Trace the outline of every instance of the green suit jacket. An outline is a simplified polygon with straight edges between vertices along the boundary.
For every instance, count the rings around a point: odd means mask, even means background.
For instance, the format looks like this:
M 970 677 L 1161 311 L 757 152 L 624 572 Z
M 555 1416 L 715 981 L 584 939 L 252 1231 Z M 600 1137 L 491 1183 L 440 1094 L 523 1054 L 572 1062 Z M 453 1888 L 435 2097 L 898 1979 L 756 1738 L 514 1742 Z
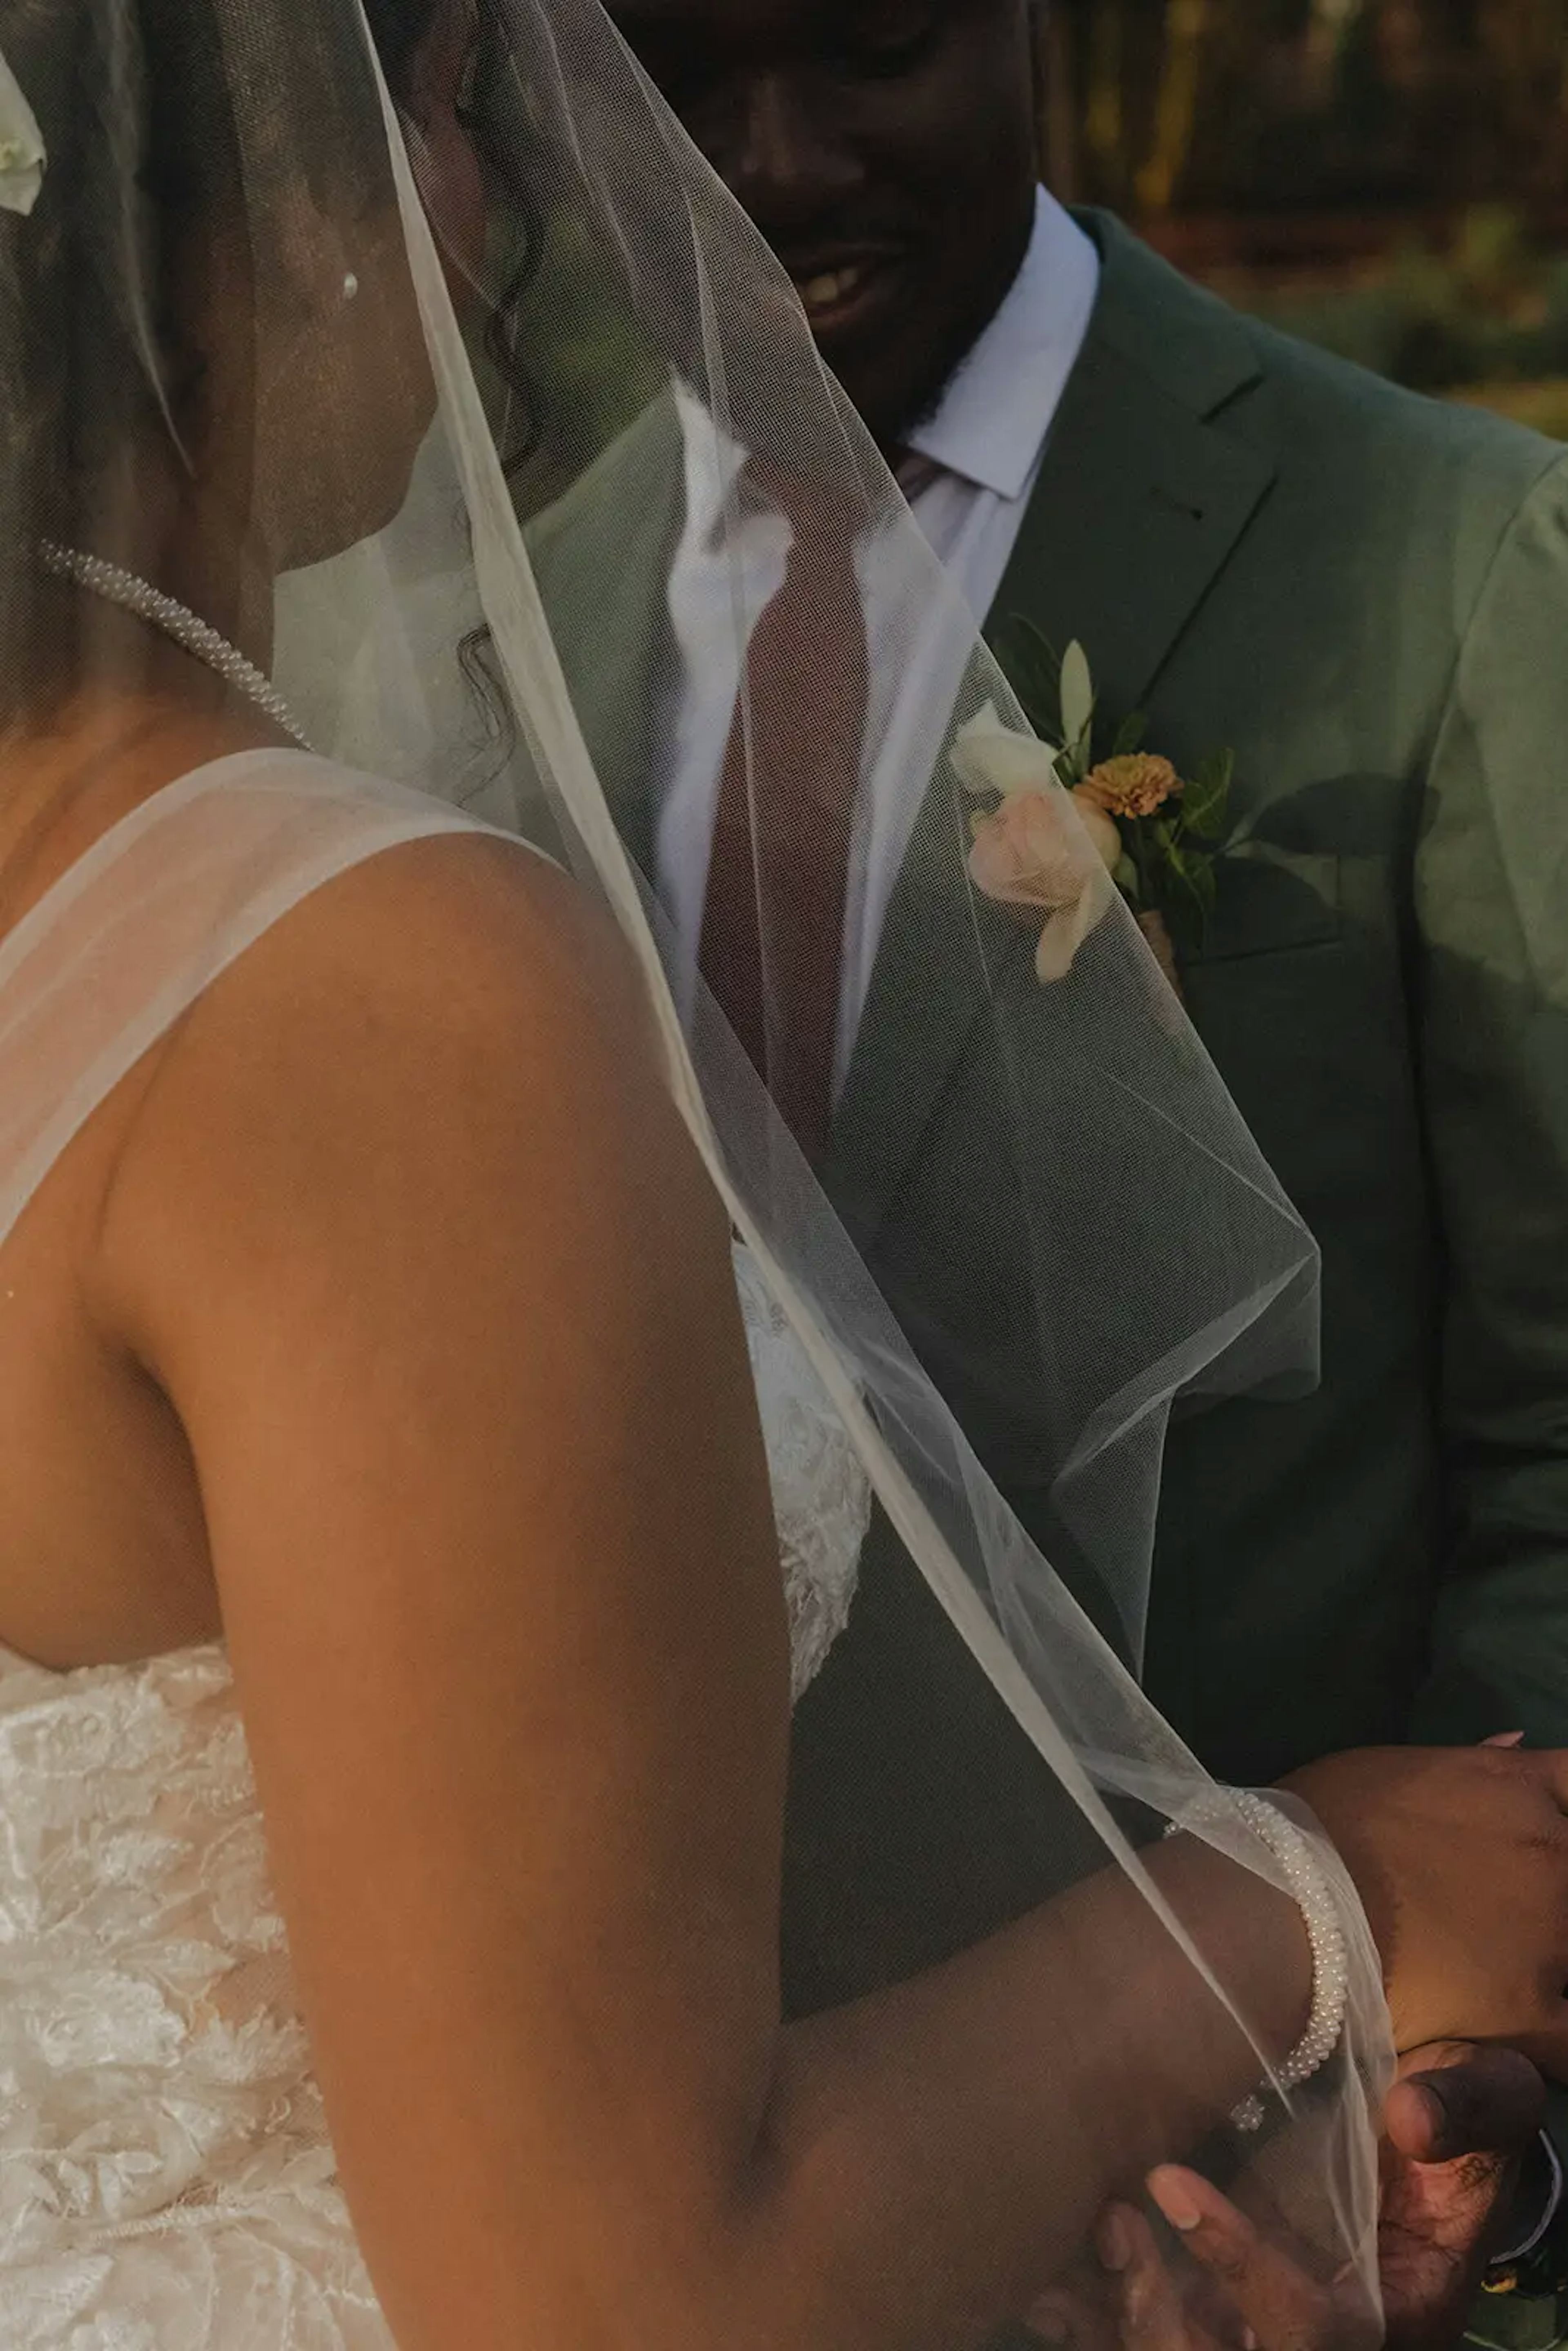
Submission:
M 1231 745 L 1242 842 L 1222 865 L 1218 914 L 1184 975 L 1190 1012 L 1244 1114 L 1323 1250 L 1323 1378 L 1304 1401 L 1228 1403 L 1173 1427 L 1167 1450 L 1144 1673 L 1151 1696 L 1218 1775 L 1259 1782 L 1331 1749 L 1411 1737 L 1466 1740 L 1507 1729 L 1568 1742 L 1568 454 L 1490 417 L 1423 401 L 1271 332 L 1184 282 L 1112 221 L 1092 218 L 1104 268 L 1088 341 L 1062 402 L 990 628 L 1028 614 L 1052 643 L 1084 642 L 1109 737 L 1130 709 L 1147 712 L 1149 744 L 1186 768 Z M 1034 1898 L 1030 1855 L 1061 1829 L 1055 1792 L 889 1545 L 873 1543 L 852 1625 L 800 1711 L 790 1835 L 795 1999 L 808 2006 L 941 1955 Z M 1007 1328 L 1004 1200 L 976 1219 L 988 1261 L 967 1263 L 954 1200 L 1028 1154 L 976 1152 L 1002 1101 L 977 1008 L 934 986 L 933 907 L 908 876 L 895 893 L 824 1179 L 899 1316 L 998 1482 L 1051 1546 L 1019 1334 Z M 588 677 L 612 644 L 632 691 L 591 695 L 595 750 L 633 848 L 647 855 L 644 664 L 659 657 L 650 601 L 680 524 L 670 413 L 656 409 L 532 535 L 568 674 Z M 636 494 L 651 456 L 662 497 Z

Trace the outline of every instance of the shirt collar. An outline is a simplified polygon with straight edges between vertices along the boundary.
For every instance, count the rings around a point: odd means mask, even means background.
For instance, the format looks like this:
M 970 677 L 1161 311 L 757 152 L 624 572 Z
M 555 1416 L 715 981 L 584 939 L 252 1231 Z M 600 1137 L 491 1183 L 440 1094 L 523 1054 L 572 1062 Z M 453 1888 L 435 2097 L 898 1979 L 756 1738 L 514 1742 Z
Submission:
M 1009 501 L 1020 497 L 1030 484 L 1065 387 L 1081 352 L 1098 294 L 1101 259 L 1092 242 L 1051 194 L 1038 189 L 1034 226 L 1025 257 L 1011 287 L 949 384 L 931 419 L 907 437 L 907 446 L 951 473 Z
M 950 474 L 1012 502 L 1027 491 L 1068 381 L 1081 353 L 1099 292 L 1101 260 L 1096 246 L 1055 198 L 1040 187 L 1030 244 L 1012 286 L 948 385 L 933 417 L 907 437 L 905 445 Z M 684 443 L 688 543 L 706 546 L 717 528 L 747 453 L 692 389 L 677 376 L 674 388 Z

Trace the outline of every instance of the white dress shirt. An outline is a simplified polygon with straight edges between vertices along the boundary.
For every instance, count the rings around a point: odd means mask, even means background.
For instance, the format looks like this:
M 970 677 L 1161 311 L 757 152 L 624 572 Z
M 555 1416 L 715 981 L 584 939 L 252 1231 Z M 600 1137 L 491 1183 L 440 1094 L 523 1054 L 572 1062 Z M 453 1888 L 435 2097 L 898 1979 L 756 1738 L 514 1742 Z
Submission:
M 1017 279 L 928 421 L 907 444 L 940 469 L 912 508 L 951 586 L 911 563 L 906 528 L 868 530 L 854 550 L 870 657 L 867 750 L 850 852 L 836 1066 L 841 1084 L 859 1025 L 889 900 L 930 778 L 933 730 L 945 731 L 965 664 L 1007 569 L 1061 395 L 1081 350 L 1099 287 L 1097 250 L 1053 198 L 1040 190 L 1031 241 Z M 685 457 L 686 518 L 669 580 L 669 609 L 680 667 L 672 693 L 656 827 L 656 885 L 674 933 L 673 979 L 684 1014 L 693 1000 L 720 778 L 738 690 L 741 643 L 784 581 L 790 527 L 777 512 L 736 517 L 726 509 L 746 454 L 692 394 L 677 390 Z

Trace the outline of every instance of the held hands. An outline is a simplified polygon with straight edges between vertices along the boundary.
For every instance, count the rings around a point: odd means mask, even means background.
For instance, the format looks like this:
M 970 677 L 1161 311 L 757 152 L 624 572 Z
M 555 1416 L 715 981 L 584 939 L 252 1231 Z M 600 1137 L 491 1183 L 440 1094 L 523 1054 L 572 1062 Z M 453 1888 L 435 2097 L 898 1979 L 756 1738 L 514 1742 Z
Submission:
M 1040 2336 L 1080 2351 L 1365 2351 L 1385 2339 L 1398 2351 L 1443 2351 L 1458 2339 L 1545 2101 L 1537 2065 L 1568 2080 L 1568 1753 L 1525 1753 L 1511 1733 L 1473 1750 L 1364 1750 L 1328 1758 L 1282 1782 L 1313 1809 L 1354 1880 L 1380 1952 L 1401 2065 L 1385 2110 L 1380 2150 L 1379 2268 L 1385 2318 L 1380 2326 L 1353 2275 L 1325 2279 L 1271 2212 L 1246 2211 L 1184 2166 L 1163 2165 L 1148 2177 L 1147 2192 L 1183 2250 L 1161 2244 L 1146 2214 L 1119 2202 L 1101 2215 L 1092 2262 L 1045 2294 L 1030 2317 Z
M 1282 1782 L 1315 1812 L 1354 1881 L 1380 1952 L 1397 2049 L 1456 2041 L 1507 2043 L 1559 2081 L 1568 2077 L 1568 1750 L 1529 1752 L 1496 1742 L 1476 1749 L 1367 1749 L 1329 1757 Z
M 1535 2068 L 1511 2052 L 1448 2045 L 1411 2053 L 1388 2099 L 1380 2151 L 1379 2265 L 1385 2315 L 1381 2328 L 1354 2277 L 1324 2278 L 1286 2236 L 1276 2216 L 1248 2215 L 1197 2173 L 1164 2165 L 1148 2179 L 1149 2196 L 1179 2240 L 1183 2253 L 1168 2258 L 1144 2213 L 1121 2202 L 1106 2210 L 1096 2231 L 1097 2276 L 1086 2269 L 1041 2298 L 1030 2325 L 1049 2342 L 1070 2343 L 1073 2351 L 1365 2351 L 1385 2339 L 1395 2351 L 1442 2351 L 1458 2338 L 1520 2162 L 1540 2124 L 1544 2091 Z
M 1329 1759 L 1286 1782 L 1319 1813 L 1357 1883 L 1382 1956 L 1401 2059 L 1379 2140 L 1379 2268 L 1385 2318 L 1379 2330 L 1352 2277 L 1323 2280 L 1289 2242 L 1276 2218 L 1251 2219 L 1199 2176 L 1178 2166 L 1162 2166 L 1147 2180 L 1150 2196 L 1192 2258 L 1182 2292 L 1146 2219 L 1129 2205 L 1110 2207 L 1098 2229 L 1099 2284 L 1048 2294 L 1034 2317 L 1047 2338 L 1072 2337 L 1081 2351 L 1354 2351 L 1383 2338 L 1397 2351 L 1443 2351 L 1458 2337 L 1545 2103 L 1541 2075 L 1516 2046 L 1474 2047 L 1454 2037 L 1409 2047 L 1417 2021 L 1460 2002 L 1500 2039 L 1528 2041 L 1542 2062 L 1562 2065 L 1568 2037 L 1563 1949 L 1568 1947 L 1568 1755 L 1522 1755 L 1517 1732 L 1469 1750 L 1368 1750 Z M 1491 1857 L 1466 1888 L 1463 1866 L 1490 1842 Z M 1457 1907 L 1435 1935 L 1445 1893 Z

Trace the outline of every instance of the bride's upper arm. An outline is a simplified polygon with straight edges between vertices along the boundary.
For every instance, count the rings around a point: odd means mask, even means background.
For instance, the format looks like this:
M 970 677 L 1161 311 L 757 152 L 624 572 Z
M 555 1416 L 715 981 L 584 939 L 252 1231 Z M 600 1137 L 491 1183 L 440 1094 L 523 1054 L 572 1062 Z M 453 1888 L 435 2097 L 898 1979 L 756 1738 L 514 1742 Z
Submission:
M 645 2215 L 655 2240 L 696 2222 L 716 2156 L 754 2132 L 770 2067 L 788 1670 L 777 1555 L 721 1211 L 664 1091 L 636 982 L 605 926 L 560 878 L 505 848 L 465 839 L 386 854 L 307 902 L 210 991 L 166 1055 L 124 1154 L 104 1228 L 105 1287 L 188 1432 L 280 1891 L 343 2168 L 378 2278 L 410 2343 L 488 2343 L 497 2294 L 517 2278 L 517 2323 L 587 2342 L 596 2297 L 621 2290 L 598 2233 L 605 2210 Z

